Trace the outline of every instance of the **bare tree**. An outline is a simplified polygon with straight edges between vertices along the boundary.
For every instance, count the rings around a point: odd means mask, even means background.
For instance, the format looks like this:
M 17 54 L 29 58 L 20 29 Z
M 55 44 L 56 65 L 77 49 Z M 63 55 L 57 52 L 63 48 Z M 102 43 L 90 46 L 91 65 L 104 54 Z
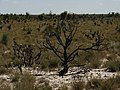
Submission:
M 30 67 L 40 58 L 41 54 L 41 50 L 39 47 L 39 51 L 36 55 L 33 51 L 32 45 L 20 45 L 16 43 L 18 42 L 14 41 L 13 52 L 14 50 L 14 55 L 18 60 L 19 58 L 20 63 L 18 64 L 17 65 L 21 72 L 22 72 L 22 71 L 21 67 L 24 66 L 22 65 Z
M 94 42 L 94 43 L 91 44 L 85 47 L 86 46 L 81 45 L 77 46 L 74 50 L 70 51 L 72 50 L 68 49 L 73 47 L 69 47 L 73 44 L 72 43 L 74 44 L 73 40 L 78 29 L 78 24 L 76 22 L 64 21 L 58 21 L 57 25 L 55 26 L 53 26 L 49 24 L 48 25 L 45 31 L 44 30 L 45 35 L 45 39 L 46 41 L 44 42 L 47 42 L 43 44 L 46 48 L 53 51 L 58 58 L 62 61 L 64 69 L 59 72 L 59 76 L 63 76 L 64 75 L 68 72 L 69 66 L 69 62 L 73 61 L 78 54 L 78 51 L 81 50 L 99 50 L 101 46 L 103 41 L 104 41 L 104 39 L 103 35 L 98 32 L 96 32 L 85 34 L 85 35 L 88 39 L 92 38 Z

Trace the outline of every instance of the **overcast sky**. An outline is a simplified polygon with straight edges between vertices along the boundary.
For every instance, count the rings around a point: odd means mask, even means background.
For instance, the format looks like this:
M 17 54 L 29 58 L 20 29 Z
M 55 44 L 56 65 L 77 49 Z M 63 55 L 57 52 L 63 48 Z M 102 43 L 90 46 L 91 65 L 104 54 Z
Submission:
M 24 13 L 29 12 L 27 13 L 34 14 L 49 13 L 51 10 L 54 13 L 60 13 L 64 11 L 67 11 L 71 13 L 101 13 L 116 12 L 120 12 L 120 0 L 0 0 L 0 13 L 18 13 L 16 14 Z

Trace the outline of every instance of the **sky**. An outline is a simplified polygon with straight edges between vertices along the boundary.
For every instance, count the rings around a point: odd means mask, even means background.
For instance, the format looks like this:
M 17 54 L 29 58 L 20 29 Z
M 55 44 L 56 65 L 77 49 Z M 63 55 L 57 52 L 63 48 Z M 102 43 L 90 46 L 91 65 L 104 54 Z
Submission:
M 102 14 L 112 12 L 120 12 L 120 0 L 0 0 L 0 13 L 5 13 L 3 14 L 8 13 L 25 14 L 27 12 L 31 14 L 37 14 L 46 13 L 50 13 L 50 11 L 53 13 L 57 13 L 57 14 L 61 13 L 65 11 L 68 11 L 70 13 L 89 14 L 98 14 L 96 13 L 100 14 L 100 13 Z

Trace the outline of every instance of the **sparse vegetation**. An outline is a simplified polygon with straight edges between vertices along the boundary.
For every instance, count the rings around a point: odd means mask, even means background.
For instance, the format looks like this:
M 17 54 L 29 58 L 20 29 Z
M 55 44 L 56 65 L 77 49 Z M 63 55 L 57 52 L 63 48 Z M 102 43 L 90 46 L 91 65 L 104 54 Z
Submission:
M 111 60 L 111 61 L 106 62 L 105 67 L 107 67 L 110 72 L 115 72 L 120 71 L 120 61 Z
M 94 79 L 88 82 L 86 86 L 86 90 L 92 90 L 90 89 L 95 90 L 118 90 L 116 89 L 120 88 L 120 82 L 118 81 L 120 77 L 120 76 L 115 77 L 117 78 L 104 79 L 106 80 L 100 79 Z
M 35 86 L 34 88 L 35 84 L 34 86 L 35 82 L 35 78 L 31 75 L 27 73 L 25 73 L 25 74 L 21 76 L 20 80 L 17 82 L 16 83 L 14 90 L 35 90 Z
M 69 67 L 80 66 L 85 65 L 82 67 L 93 69 L 100 68 L 102 62 L 101 59 L 107 59 L 103 66 L 105 68 L 111 72 L 118 72 L 119 74 L 120 68 L 120 30 L 120 14 L 112 12 L 113 13 L 103 14 L 72 14 L 66 11 L 58 15 L 51 12 L 49 14 L 31 15 L 26 11 L 26 15 L 18 14 L 20 15 L 14 14 L 0 14 L 0 74 L 1 76 L 6 74 L 13 75 L 10 82 L 14 84 L 14 90 L 52 90 L 52 88 L 49 84 L 49 82 L 45 82 L 43 78 L 42 84 L 36 83 L 35 78 L 32 74 L 20 73 L 15 74 L 15 71 L 10 72 L 9 70 L 14 70 L 17 66 L 22 73 L 22 67 L 29 67 L 35 69 L 39 69 L 38 72 L 44 71 L 60 69 L 59 75 L 61 76 L 65 75 L 68 71 Z M 104 80 L 105 79 L 93 79 L 88 81 L 87 85 L 80 81 L 72 84 L 72 90 L 82 90 L 86 87 L 86 90 L 116 90 L 120 88 L 120 84 L 119 80 L 120 76 L 115 77 L 117 78 L 112 78 Z M 10 90 L 10 87 L 7 82 L 5 82 L 0 80 L 0 90 Z M 64 85 L 58 89 L 62 90 L 66 90 L 68 89 L 67 85 Z M 64 68 L 61 70 L 62 66 Z
M 74 82 L 72 85 L 72 90 L 83 90 L 85 87 L 85 83 L 81 81 L 77 82 Z

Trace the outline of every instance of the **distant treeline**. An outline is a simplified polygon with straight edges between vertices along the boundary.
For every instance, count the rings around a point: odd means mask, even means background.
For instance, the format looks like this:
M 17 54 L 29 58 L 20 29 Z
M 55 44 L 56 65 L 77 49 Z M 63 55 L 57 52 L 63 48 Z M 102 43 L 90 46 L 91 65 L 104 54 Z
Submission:
M 65 11 L 60 14 L 54 14 L 51 12 L 48 14 L 43 13 L 38 15 L 33 15 L 27 12 L 25 13 L 27 14 L 11 14 L 13 13 L 9 14 L 0 14 L 0 18 L 3 20 L 10 19 L 16 19 L 14 20 L 22 18 L 23 19 L 33 19 L 36 20 L 34 19 L 39 20 L 44 20 L 57 19 L 64 20 L 62 19 L 66 20 L 64 19 L 69 20 L 71 20 L 85 18 L 89 19 L 94 20 L 97 18 L 101 18 L 112 17 L 120 17 L 120 15 L 117 11 L 117 13 L 113 12 L 109 12 L 108 14 L 81 14 L 69 13 L 66 11 Z

